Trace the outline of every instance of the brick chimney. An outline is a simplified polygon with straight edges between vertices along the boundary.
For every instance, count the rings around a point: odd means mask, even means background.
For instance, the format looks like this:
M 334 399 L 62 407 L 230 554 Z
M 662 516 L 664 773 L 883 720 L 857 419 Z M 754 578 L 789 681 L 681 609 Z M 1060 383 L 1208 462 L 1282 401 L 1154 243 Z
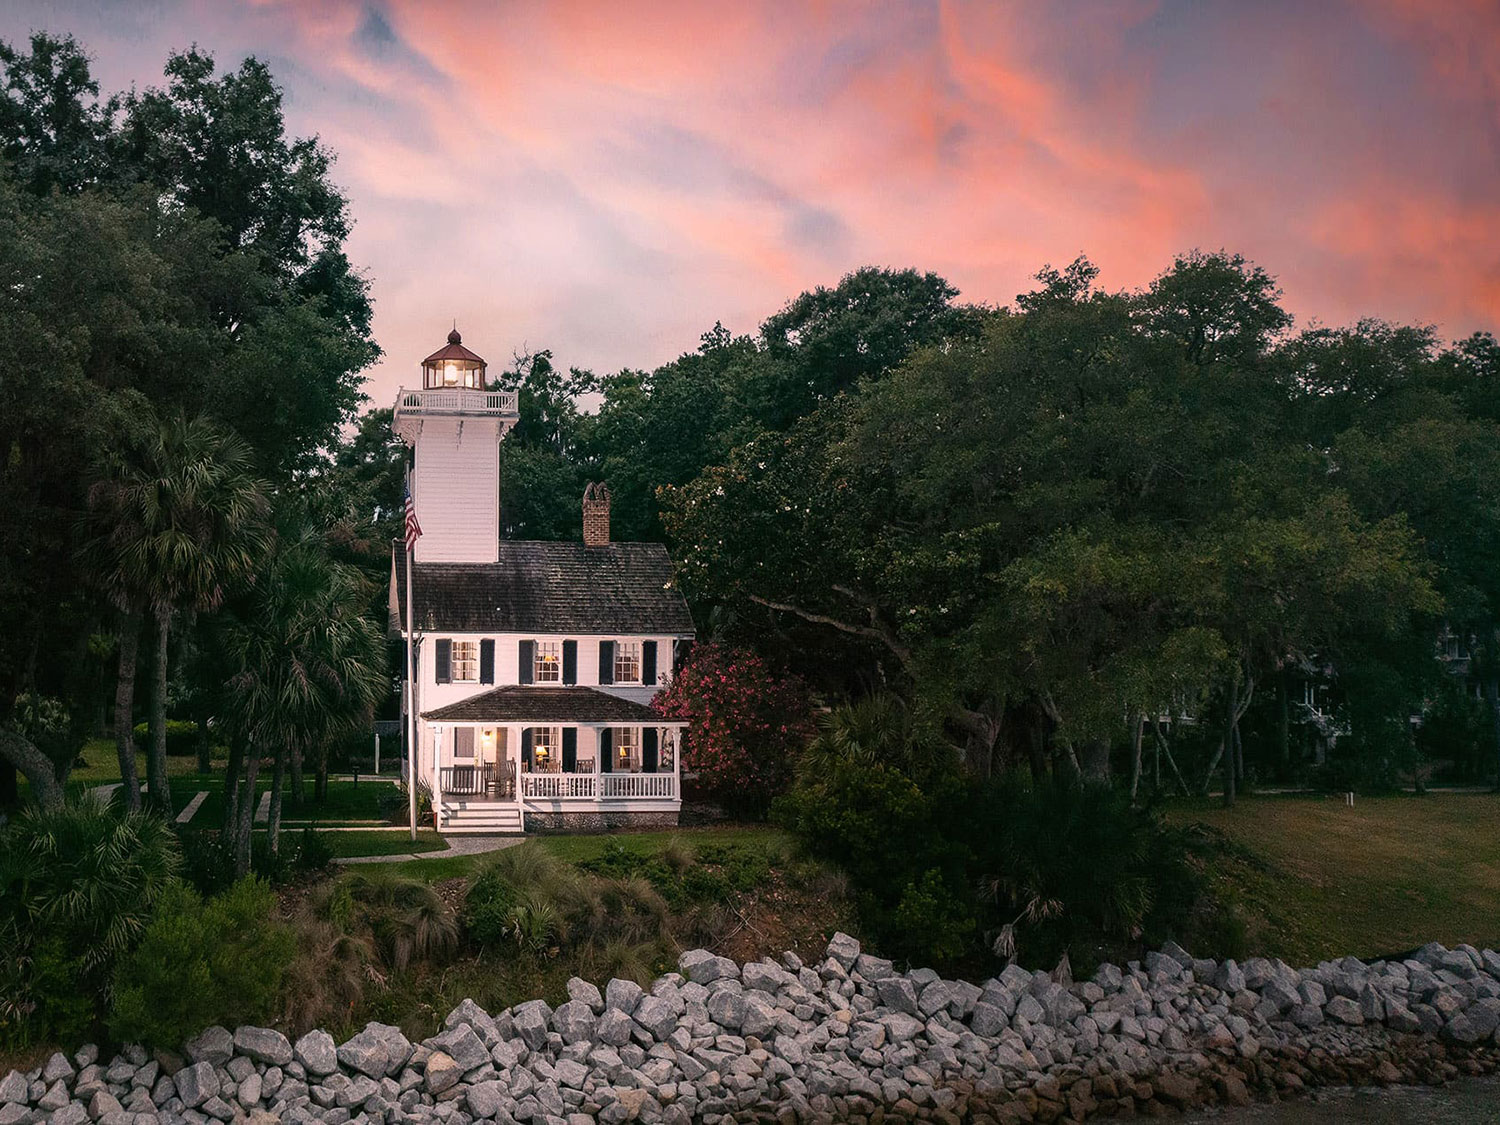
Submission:
M 583 523 L 583 543 L 588 547 L 609 545 L 610 540 L 610 505 L 611 499 L 608 487 L 604 482 L 593 482 L 586 485 L 582 503 Z

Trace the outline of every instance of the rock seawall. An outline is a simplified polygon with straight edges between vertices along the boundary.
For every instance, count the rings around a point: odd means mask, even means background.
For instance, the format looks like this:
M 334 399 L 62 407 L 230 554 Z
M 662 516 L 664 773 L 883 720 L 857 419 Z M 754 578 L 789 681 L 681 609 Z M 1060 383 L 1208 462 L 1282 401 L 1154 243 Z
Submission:
M 1011 966 L 982 985 L 943 979 L 929 969 L 902 973 L 839 933 L 816 966 L 794 956 L 741 965 L 703 950 L 691 951 L 649 990 L 615 979 L 603 990 L 575 977 L 559 1008 L 536 999 L 492 1016 L 467 999 L 447 1017 L 443 1032 L 414 1045 L 396 1028 L 374 1022 L 340 1046 L 323 1030 L 292 1041 L 271 1028 L 208 1029 L 186 1046 L 184 1056 L 130 1046 L 106 1064 L 93 1046 L 0 1079 L 0 1125 L 195 1125 L 323 1122 L 332 1125 L 498 1122 L 567 1125 L 602 1122 L 926 1120 L 995 1122 L 1081 1120 L 1096 1115 L 1154 1115 L 1217 1101 L 1241 1103 L 1318 1084 L 1432 1082 L 1495 1070 L 1500 1019 L 1500 953 L 1429 945 L 1405 961 L 1368 964 L 1349 958 L 1298 971 L 1276 960 L 1206 962 L 1171 944 L 1124 968 L 1105 964 L 1090 981 L 1075 983 Z

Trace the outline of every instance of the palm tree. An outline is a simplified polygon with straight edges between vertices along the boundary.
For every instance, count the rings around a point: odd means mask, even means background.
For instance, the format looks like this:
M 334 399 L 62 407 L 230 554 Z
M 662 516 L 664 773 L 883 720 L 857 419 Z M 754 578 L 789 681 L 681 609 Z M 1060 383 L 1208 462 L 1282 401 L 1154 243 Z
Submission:
M 166 770 L 166 693 L 172 617 L 177 612 L 197 613 L 219 606 L 231 585 L 249 579 L 268 539 L 264 519 L 268 506 L 264 485 L 252 475 L 250 449 L 240 438 L 203 417 L 177 416 L 161 422 L 148 414 L 139 434 L 106 454 L 89 495 L 90 534 L 85 553 L 95 580 L 121 613 L 119 668 L 115 721 L 122 780 L 130 809 L 140 806 L 132 734 L 132 716 L 140 625 L 148 614 L 155 626 L 154 678 L 150 718 L 151 743 L 147 760 L 148 786 L 151 802 L 164 812 L 170 809 Z
M 245 745 L 244 774 L 228 825 L 235 837 L 237 872 L 248 871 L 256 779 L 267 749 L 272 753 L 273 774 L 270 833 L 273 850 L 278 844 L 283 777 L 290 763 L 298 776 L 304 755 L 368 718 L 386 682 L 384 641 L 379 627 L 364 613 L 369 600 L 365 579 L 354 567 L 331 560 L 317 532 L 305 529 L 300 535 L 284 539 L 257 584 L 244 616 L 226 629 L 226 652 L 234 670 L 228 682 L 227 714 L 235 737 Z

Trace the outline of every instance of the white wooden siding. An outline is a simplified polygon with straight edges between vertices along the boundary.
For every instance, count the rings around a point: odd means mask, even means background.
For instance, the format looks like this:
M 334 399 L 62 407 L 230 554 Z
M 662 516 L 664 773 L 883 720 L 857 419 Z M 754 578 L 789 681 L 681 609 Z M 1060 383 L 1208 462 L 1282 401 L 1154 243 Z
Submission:
M 473 417 L 424 417 L 416 439 L 413 496 L 423 534 L 416 544 L 417 563 L 442 562 L 490 563 L 498 561 L 499 521 L 499 477 L 498 456 L 502 425 L 497 418 Z

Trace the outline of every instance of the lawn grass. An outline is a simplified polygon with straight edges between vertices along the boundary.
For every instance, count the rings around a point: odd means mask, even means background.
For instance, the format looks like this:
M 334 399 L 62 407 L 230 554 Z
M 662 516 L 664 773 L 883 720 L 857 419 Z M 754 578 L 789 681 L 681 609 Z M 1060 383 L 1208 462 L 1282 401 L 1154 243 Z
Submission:
M 567 862 L 575 864 L 596 858 L 612 845 L 617 845 L 642 855 L 652 855 L 660 851 L 674 838 L 683 838 L 693 843 L 739 844 L 783 853 L 790 848 L 791 838 L 781 830 L 767 826 L 733 826 L 671 829 L 633 833 L 566 836 L 530 836 L 526 845 L 544 848 Z M 459 877 L 469 877 L 488 860 L 491 852 L 475 855 L 444 857 L 370 866 L 375 870 L 397 872 L 432 884 Z
M 392 830 L 330 832 L 323 835 L 336 857 L 403 855 L 440 851 L 447 848 L 447 842 L 433 829 L 419 829 L 416 841 L 412 840 L 406 828 Z
M 1358 799 L 1351 809 L 1339 798 L 1288 796 L 1243 798 L 1230 810 L 1204 800 L 1169 805 L 1167 818 L 1178 825 L 1197 821 L 1223 832 L 1262 862 L 1232 864 L 1234 886 L 1223 888 L 1242 902 L 1255 922 L 1251 936 L 1252 952 L 1277 956 L 1299 966 L 1349 954 L 1368 958 L 1408 950 L 1429 941 L 1485 947 L 1500 946 L 1500 796 L 1473 792 Z

